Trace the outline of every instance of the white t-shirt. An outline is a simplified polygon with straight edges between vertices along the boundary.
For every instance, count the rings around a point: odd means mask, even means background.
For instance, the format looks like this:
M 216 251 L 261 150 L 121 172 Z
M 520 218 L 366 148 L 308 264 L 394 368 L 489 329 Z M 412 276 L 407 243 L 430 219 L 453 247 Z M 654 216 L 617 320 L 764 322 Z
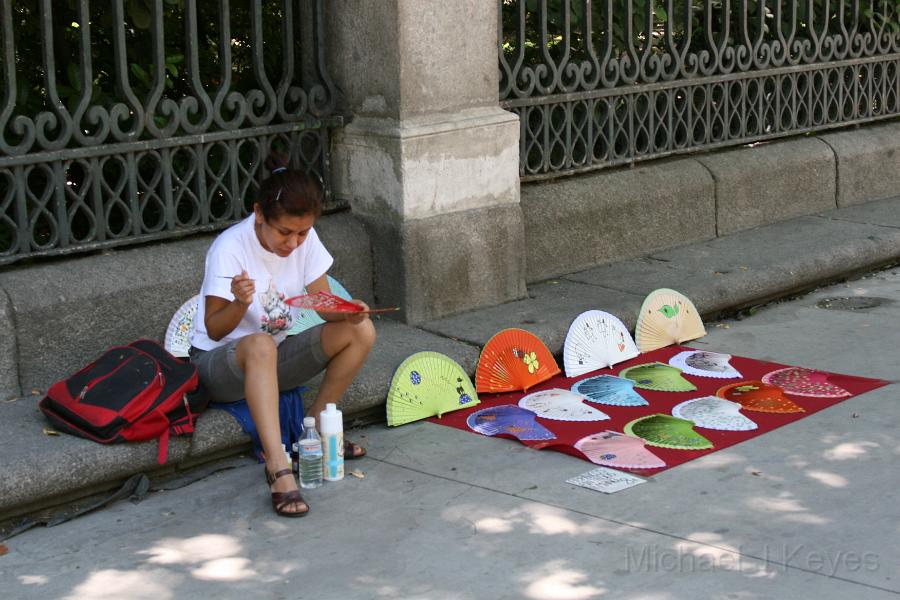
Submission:
M 205 271 L 191 344 L 201 350 L 209 350 L 254 333 L 268 332 L 278 345 L 286 337 L 286 333 L 292 326 L 298 309 L 290 307 L 283 300 L 304 293 L 305 287 L 326 273 L 334 261 L 319 239 L 314 229 L 310 230 L 302 244 L 286 257 L 281 257 L 263 248 L 255 232 L 255 217 L 252 213 L 247 218 L 224 231 L 212 244 L 206 256 Z M 205 323 L 205 296 L 216 296 L 232 302 L 234 297 L 230 290 L 232 277 L 246 271 L 255 282 L 256 295 L 236 328 L 219 341 L 212 340 L 207 334 Z

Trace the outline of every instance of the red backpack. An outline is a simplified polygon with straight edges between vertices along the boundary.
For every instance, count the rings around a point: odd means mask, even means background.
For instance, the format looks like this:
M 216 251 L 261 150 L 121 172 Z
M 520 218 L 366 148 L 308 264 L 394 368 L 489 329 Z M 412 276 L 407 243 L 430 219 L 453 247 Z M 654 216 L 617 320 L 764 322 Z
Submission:
M 194 366 L 171 355 L 155 341 L 139 340 L 128 345 L 112 347 L 95 360 L 73 375 L 52 385 L 38 406 L 56 429 L 101 443 L 113 443 L 159 439 L 158 463 L 165 464 L 170 434 L 186 434 L 194 432 L 194 419 L 206 406 L 208 399 L 198 387 L 198 375 Z

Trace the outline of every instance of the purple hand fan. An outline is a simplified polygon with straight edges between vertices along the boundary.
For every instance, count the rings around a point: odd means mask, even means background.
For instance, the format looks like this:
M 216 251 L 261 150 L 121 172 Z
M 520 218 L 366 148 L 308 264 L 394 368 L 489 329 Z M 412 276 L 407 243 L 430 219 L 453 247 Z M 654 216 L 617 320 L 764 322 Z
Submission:
M 466 422 L 469 428 L 484 435 L 491 436 L 502 434 L 511 435 L 522 441 L 557 439 L 554 434 L 536 421 L 535 413 L 515 405 L 501 405 L 477 411 L 469 415 Z

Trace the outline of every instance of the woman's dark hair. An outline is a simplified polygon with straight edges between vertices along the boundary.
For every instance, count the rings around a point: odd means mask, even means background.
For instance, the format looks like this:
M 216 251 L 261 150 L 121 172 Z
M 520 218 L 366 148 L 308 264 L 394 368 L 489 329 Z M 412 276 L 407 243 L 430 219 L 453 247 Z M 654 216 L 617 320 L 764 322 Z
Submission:
M 295 216 L 313 215 L 317 217 L 321 214 L 323 188 L 315 178 L 302 171 L 287 168 L 287 157 L 274 152 L 266 159 L 264 167 L 271 173 L 260 185 L 257 202 L 266 221 L 270 221 L 284 214 Z

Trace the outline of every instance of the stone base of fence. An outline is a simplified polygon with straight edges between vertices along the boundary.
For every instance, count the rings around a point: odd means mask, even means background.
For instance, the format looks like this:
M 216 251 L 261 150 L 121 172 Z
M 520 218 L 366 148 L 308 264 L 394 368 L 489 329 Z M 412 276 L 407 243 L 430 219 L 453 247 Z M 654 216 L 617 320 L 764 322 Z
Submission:
M 900 191 L 900 121 L 813 136 L 802 137 L 701 154 L 687 158 L 646 163 L 633 168 L 611 169 L 549 182 L 522 184 L 521 201 L 525 220 L 528 282 L 534 282 L 611 262 L 799 216 L 813 214 L 838 207 L 896 196 Z

